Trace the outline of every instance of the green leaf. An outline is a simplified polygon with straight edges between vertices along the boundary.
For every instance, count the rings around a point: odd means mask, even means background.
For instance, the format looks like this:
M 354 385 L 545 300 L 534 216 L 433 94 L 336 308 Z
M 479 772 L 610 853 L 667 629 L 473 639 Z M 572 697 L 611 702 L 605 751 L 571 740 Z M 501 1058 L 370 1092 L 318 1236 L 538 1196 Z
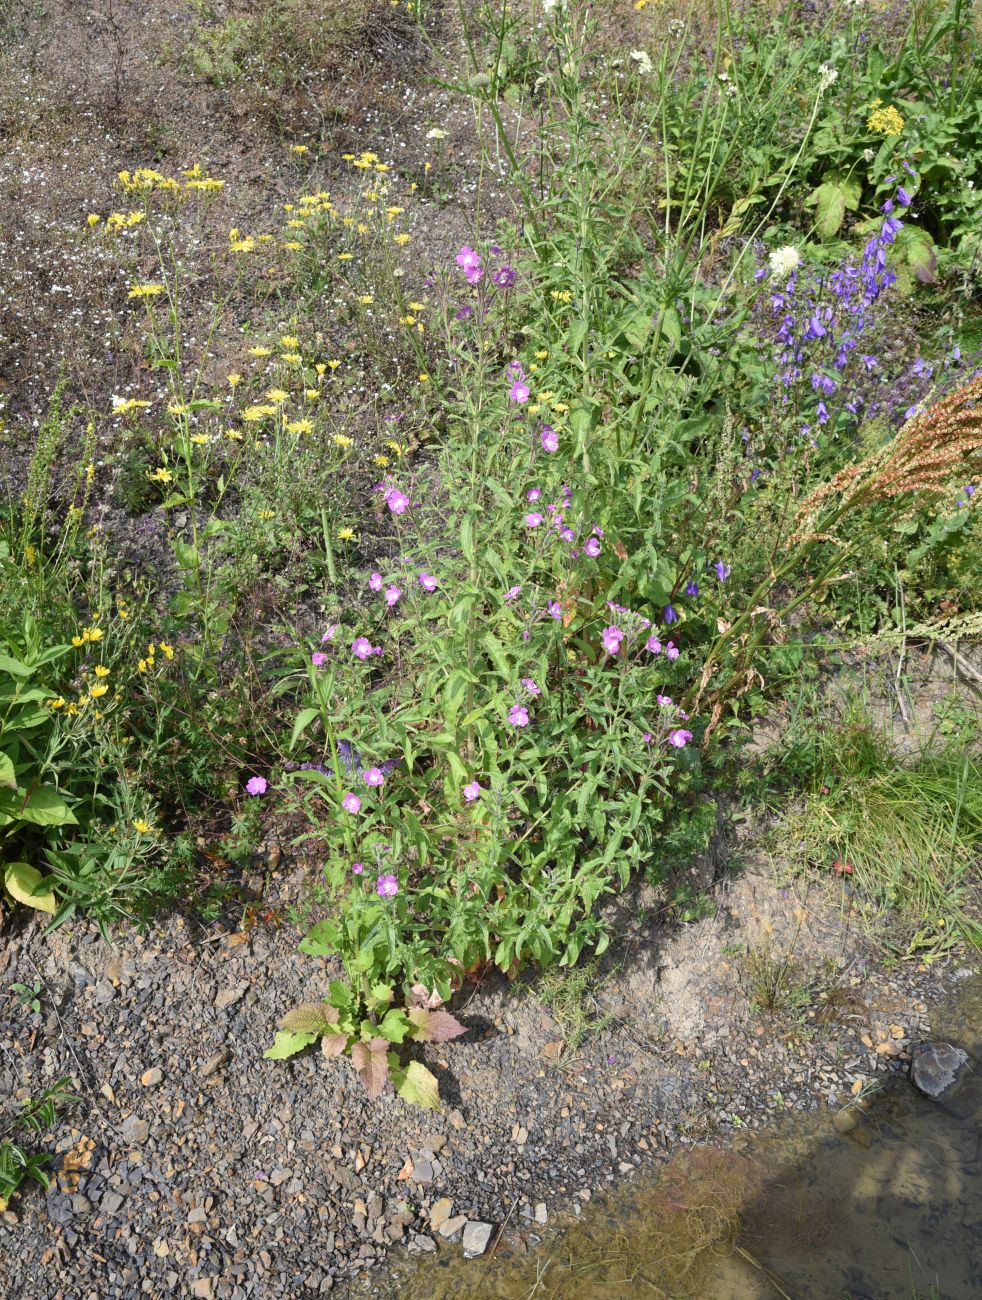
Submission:
M 4 787 L 12 790 L 16 790 L 17 786 L 16 776 L 13 761 L 6 752 L 0 750 L 0 787 Z
M 31 865 L 20 861 L 6 865 L 4 872 L 4 884 L 12 897 L 23 904 L 46 913 L 54 914 L 56 905 L 53 891 L 54 877 L 44 877 Z
M 289 744 L 290 751 L 294 748 L 299 737 L 306 728 L 313 720 L 319 716 L 319 709 L 312 707 L 308 707 L 301 710 L 295 721 Z
M 32 675 L 32 668 L 22 662 L 7 655 L 0 653 L 0 672 L 5 671 L 15 676 L 27 678 Z
M 805 200 L 806 205 L 816 207 L 816 231 L 822 239 L 832 238 L 840 229 L 847 209 L 855 211 L 858 207 L 862 191 L 861 183 L 854 177 L 845 178 L 840 172 L 832 172 Z
M 338 930 L 336 924 L 325 920 L 315 924 L 305 938 L 301 940 L 298 946 L 300 951 L 308 955 L 317 956 L 327 956 L 336 951 L 338 944 Z M 332 996 L 331 1000 L 333 1005 L 339 1005 Z
M 16 811 L 15 815 L 23 820 L 36 825 L 51 826 L 76 825 L 77 821 L 65 801 L 53 788 L 41 787 L 32 792 L 25 806 Z
M 311 1033 L 280 1030 L 275 1033 L 273 1045 L 263 1053 L 264 1058 L 276 1060 L 286 1059 L 296 1054 L 312 1043 L 318 1035 Z
M 319 1035 L 327 1031 L 329 1026 L 338 1022 L 339 1014 L 337 1008 L 321 1003 L 312 1003 L 299 1006 L 286 1013 L 280 1020 L 280 1028 L 297 1033 Z
M 390 1042 L 398 1044 L 402 1043 L 409 1029 L 409 1025 L 404 1011 L 397 1008 L 392 1008 L 386 1014 L 378 1029 L 378 1034 Z
M 427 1068 L 418 1062 L 413 1061 L 409 1063 L 403 1080 L 396 1091 L 407 1103 L 418 1105 L 426 1109 L 442 1110 L 439 1098 L 439 1088 L 437 1079 Z

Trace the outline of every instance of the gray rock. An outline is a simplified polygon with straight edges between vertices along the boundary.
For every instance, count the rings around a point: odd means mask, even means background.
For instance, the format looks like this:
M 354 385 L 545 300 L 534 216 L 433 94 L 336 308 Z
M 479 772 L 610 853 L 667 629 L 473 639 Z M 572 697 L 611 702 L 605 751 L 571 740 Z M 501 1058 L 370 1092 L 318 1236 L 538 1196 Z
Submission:
M 124 1202 L 124 1197 L 118 1193 L 114 1192 L 107 1192 L 103 1197 L 100 1204 L 100 1209 L 101 1213 L 107 1216 L 111 1216 L 118 1212 Z
M 140 1145 L 147 1141 L 149 1134 L 149 1123 L 132 1115 L 122 1123 L 120 1131 L 124 1139 L 131 1144 Z
M 969 1060 L 967 1053 L 959 1048 L 944 1042 L 922 1042 L 916 1046 L 911 1064 L 911 1078 L 916 1087 L 926 1095 L 936 1100 L 950 1089 Z
M 462 1243 L 465 1257 L 473 1258 L 484 1254 L 488 1247 L 494 1230 L 493 1225 L 478 1221 L 469 1221 L 464 1225 Z
M 436 1249 L 436 1243 L 432 1238 L 418 1233 L 412 1233 L 409 1240 L 408 1247 L 411 1252 L 434 1252 Z
M 412 1179 L 418 1184 L 427 1184 L 433 1181 L 434 1175 L 434 1170 L 432 1165 L 429 1161 L 423 1160 L 418 1161 L 414 1161 Z

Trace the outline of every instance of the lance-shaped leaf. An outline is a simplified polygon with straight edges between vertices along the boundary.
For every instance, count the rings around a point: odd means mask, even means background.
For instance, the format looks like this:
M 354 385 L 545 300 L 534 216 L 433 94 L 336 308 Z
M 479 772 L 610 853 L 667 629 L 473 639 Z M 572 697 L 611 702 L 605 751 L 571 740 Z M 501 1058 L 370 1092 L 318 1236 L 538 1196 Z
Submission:
M 408 1103 L 415 1104 L 427 1109 L 440 1110 L 438 1081 L 428 1069 L 418 1062 L 413 1061 L 409 1063 L 404 1076 L 396 1091 Z
M 449 1041 L 467 1032 L 466 1028 L 453 1015 L 443 1010 L 430 1010 L 420 1007 L 414 1007 L 408 1013 L 408 1017 L 414 1028 L 411 1032 L 411 1036 L 415 1041 L 436 1043 Z
M 376 1036 L 366 1042 L 356 1042 L 352 1049 L 351 1059 L 356 1071 L 361 1079 L 369 1097 L 374 1098 L 380 1095 L 388 1077 L 389 1065 L 387 1053 L 390 1045 L 387 1039 Z

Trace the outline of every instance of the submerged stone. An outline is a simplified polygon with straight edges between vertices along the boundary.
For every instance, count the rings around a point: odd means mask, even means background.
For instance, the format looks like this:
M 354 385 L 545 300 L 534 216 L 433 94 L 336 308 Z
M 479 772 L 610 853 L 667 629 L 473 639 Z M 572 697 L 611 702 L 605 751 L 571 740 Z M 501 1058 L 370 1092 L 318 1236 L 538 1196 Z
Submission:
M 962 1049 L 945 1042 L 922 1042 L 915 1048 L 911 1064 L 911 1078 L 916 1087 L 927 1096 L 937 1100 L 951 1089 L 969 1062 L 968 1054 Z

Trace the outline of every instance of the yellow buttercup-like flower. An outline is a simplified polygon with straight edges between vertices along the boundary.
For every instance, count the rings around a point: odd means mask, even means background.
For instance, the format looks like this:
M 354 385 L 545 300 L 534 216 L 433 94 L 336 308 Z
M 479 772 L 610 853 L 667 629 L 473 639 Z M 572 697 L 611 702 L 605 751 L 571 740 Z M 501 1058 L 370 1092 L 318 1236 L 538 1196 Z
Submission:
M 93 699 L 100 698 L 107 693 L 109 687 L 105 684 L 97 684 L 91 687 L 90 694 Z

